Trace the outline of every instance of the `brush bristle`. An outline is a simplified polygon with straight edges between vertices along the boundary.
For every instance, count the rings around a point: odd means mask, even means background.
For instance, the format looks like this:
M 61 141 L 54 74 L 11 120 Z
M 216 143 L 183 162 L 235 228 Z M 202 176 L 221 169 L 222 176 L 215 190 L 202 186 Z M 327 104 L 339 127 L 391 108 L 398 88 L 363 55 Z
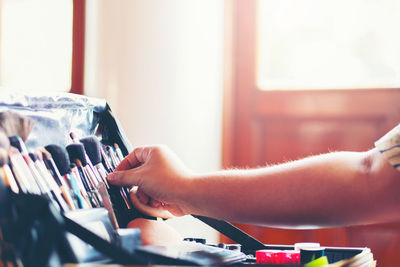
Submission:
M 10 138 L 9 136 L 10 145 L 18 149 L 19 151 L 20 152 L 24 154 L 28 154 L 28 152 L 24 142 L 20 136 L 11 136 Z
M 28 137 L 34 126 L 34 120 L 30 118 L 11 111 L 0 112 L 0 129 L 8 136 L 16 136 L 16 135 L 21 137 L 23 141 L 26 141 Z
M 93 165 L 96 165 L 102 162 L 101 148 L 101 144 L 99 140 L 94 136 L 91 136 L 87 137 L 80 139 L 80 141 L 84 146 L 86 152 L 90 160 Z
M 41 147 L 40 151 L 42 155 L 43 159 L 48 160 L 52 159 L 51 155 L 46 149 L 42 148 Z
M 61 175 L 69 174 L 70 170 L 69 163 L 70 165 L 70 163 L 67 151 L 62 147 L 54 144 L 53 144 L 45 146 L 47 147 L 44 148 L 51 154 L 54 161 Z
M 36 151 L 35 154 L 37 156 L 38 160 L 43 161 L 43 156 L 40 149 Z
M 29 157 L 33 160 L 31 161 L 36 162 L 38 159 L 37 155 L 34 153 L 30 152 L 29 155 Z
M 69 156 L 71 162 L 75 162 L 75 159 L 77 159 L 81 162 L 84 167 L 85 165 L 86 167 L 87 163 L 85 156 L 85 150 L 83 144 L 79 143 L 75 143 L 68 145 L 66 148 L 68 152 Z
M 2 131 L 0 131 L 0 146 L 1 148 L 8 149 L 10 145 L 10 142 L 8 138 L 4 132 Z
M 4 165 L 8 164 L 8 153 L 6 149 L 2 148 L 0 148 L 0 167 L 4 166 Z
M 71 139 L 72 141 L 73 139 L 73 141 L 77 139 L 76 134 L 74 132 L 70 132 L 69 135 Z

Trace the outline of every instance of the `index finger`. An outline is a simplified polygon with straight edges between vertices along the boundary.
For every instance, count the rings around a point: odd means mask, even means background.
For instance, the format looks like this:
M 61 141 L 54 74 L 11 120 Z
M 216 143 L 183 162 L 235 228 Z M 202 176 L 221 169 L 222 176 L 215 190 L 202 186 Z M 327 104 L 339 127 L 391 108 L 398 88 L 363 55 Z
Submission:
M 137 158 L 134 150 L 131 153 L 124 158 L 116 168 L 115 170 L 118 171 L 127 170 L 136 167 L 141 163 Z

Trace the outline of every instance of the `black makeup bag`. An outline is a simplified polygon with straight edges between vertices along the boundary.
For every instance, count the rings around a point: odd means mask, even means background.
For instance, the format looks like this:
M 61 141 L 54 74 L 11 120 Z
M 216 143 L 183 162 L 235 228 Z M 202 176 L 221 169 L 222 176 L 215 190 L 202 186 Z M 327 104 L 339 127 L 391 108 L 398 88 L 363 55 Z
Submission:
M 25 266 L 57 266 L 67 262 L 116 263 L 132 263 L 142 264 L 147 263 L 133 254 L 134 249 L 141 244 L 140 233 L 138 229 L 115 229 L 110 222 L 107 211 L 103 208 L 99 208 L 71 211 L 61 214 L 45 199 L 37 195 L 27 194 L 15 194 L 0 182 L 0 224 L 2 248 L 4 257 L 9 257 L 8 262 L 21 263 Z M 33 119 L 35 124 L 26 142 L 27 149 L 35 149 L 50 144 L 54 144 L 65 147 L 70 141 L 69 133 L 73 132 L 79 137 L 95 135 L 106 145 L 118 144 L 123 154 L 127 155 L 132 148 L 124 134 L 119 122 L 113 115 L 109 106 L 105 100 L 66 93 L 39 95 L 29 95 L 17 94 L 4 94 L 0 96 L 0 112 L 11 111 Z M 149 218 L 135 209 L 128 209 L 119 193 L 119 188 L 109 191 L 115 214 L 120 227 L 124 228 L 128 222 L 136 218 Z

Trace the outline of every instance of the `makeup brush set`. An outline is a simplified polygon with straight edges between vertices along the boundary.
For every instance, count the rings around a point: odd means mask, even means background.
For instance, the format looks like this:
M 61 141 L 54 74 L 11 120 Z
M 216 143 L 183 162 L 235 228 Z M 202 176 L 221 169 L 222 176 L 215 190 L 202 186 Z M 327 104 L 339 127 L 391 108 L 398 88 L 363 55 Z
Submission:
M 102 100 L 69 94 L 46 96 L 15 95 L 1 96 L 0 103 L 0 247 L 1 263 L 6 266 L 20 265 L 31 266 L 43 266 L 60 264 L 66 262 L 111 262 L 113 257 L 133 263 L 144 263 L 117 247 L 124 243 L 129 242 L 128 249 L 137 247 L 140 242 L 140 232 L 135 229 L 122 229 L 134 218 L 150 218 L 133 208 L 129 196 L 129 189 L 117 187 L 109 184 L 106 178 L 108 173 L 112 172 L 128 152 L 130 146 L 106 102 Z M 94 248 L 103 241 L 104 248 Z M 81 240 L 89 237 L 89 241 Z M 105 253 L 99 252 L 103 249 Z
M 78 141 L 71 132 L 72 143 L 68 144 L 65 148 L 55 144 L 51 144 L 33 151 L 29 152 L 22 138 L 18 135 L 8 137 L 9 145 L 3 131 L 0 135 L 3 135 L 4 143 L 0 150 L 1 177 L 3 181 L 14 193 L 18 194 L 19 192 L 40 195 L 49 200 L 57 210 L 65 212 L 81 209 L 105 207 L 109 213 L 110 220 L 115 228 L 119 228 L 109 193 L 116 193 L 112 190 L 118 190 L 117 194 L 123 202 L 127 209 L 131 209 L 128 188 L 113 188 L 106 180 L 108 173 L 112 172 L 123 158 L 119 147 L 115 142 L 115 150 L 108 146 L 102 145 L 96 136 L 84 137 Z M 6 115 L 12 115 L 17 118 L 13 112 L 6 112 Z

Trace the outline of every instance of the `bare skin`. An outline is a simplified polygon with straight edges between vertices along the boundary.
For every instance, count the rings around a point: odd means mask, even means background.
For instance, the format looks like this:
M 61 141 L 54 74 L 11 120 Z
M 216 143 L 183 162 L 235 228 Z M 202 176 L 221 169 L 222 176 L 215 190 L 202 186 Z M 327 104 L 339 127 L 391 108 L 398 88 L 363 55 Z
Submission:
M 183 239 L 177 231 L 163 221 L 149 220 L 141 218 L 137 218 L 129 223 L 126 228 L 139 228 L 141 231 L 141 239 L 143 245 L 165 245 L 177 243 L 182 242 Z
M 400 174 L 374 149 L 364 152 L 335 152 L 277 165 L 255 169 L 218 171 L 211 173 L 194 173 L 187 168 L 172 151 L 163 146 L 138 147 L 120 163 L 116 171 L 107 178 L 111 183 L 122 186 L 136 186 L 131 195 L 136 207 L 148 214 L 159 217 L 179 216 L 187 214 L 196 214 L 238 222 L 285 228 L 304 228 L 327 227 L 395 221 L 400 219 Z

